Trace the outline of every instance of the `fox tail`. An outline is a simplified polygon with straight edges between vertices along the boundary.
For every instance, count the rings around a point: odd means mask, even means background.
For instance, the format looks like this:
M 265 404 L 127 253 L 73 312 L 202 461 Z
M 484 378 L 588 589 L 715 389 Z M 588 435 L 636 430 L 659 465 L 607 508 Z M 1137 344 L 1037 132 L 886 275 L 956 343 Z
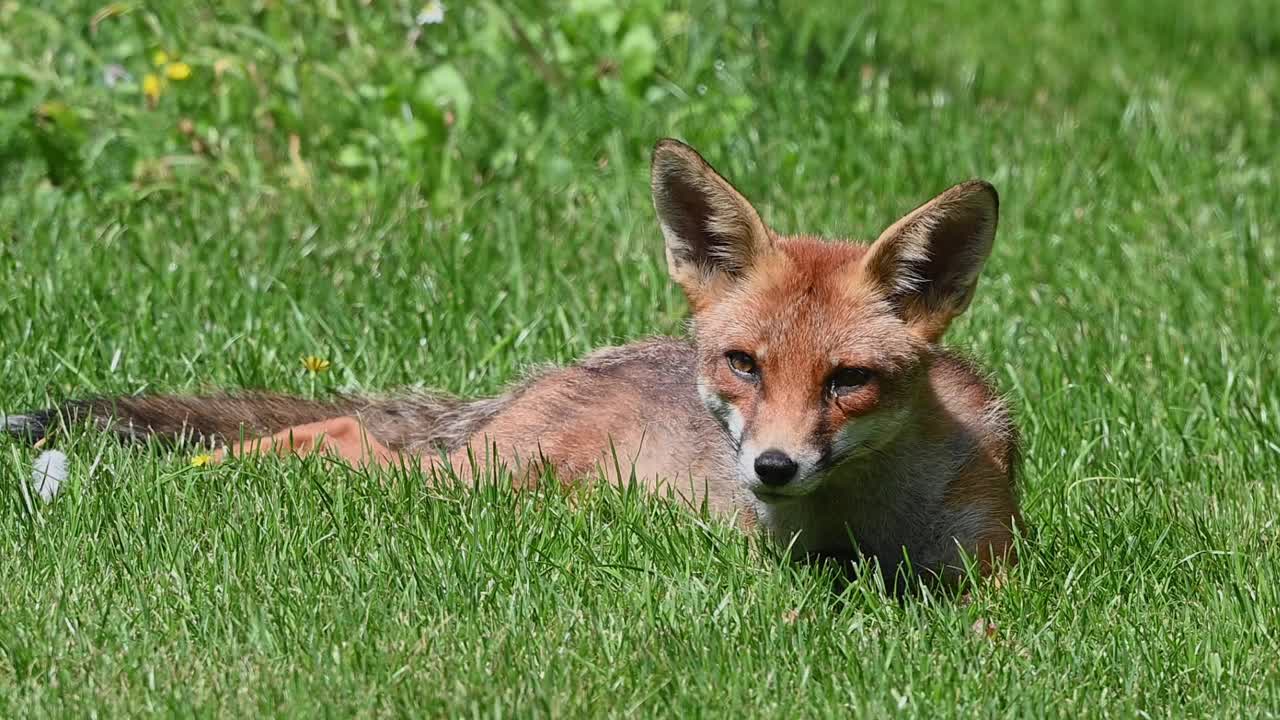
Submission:
M 194 396 L 150 395 L 67 401 L 56 408 L 6 415 L 0 411 L 0 431 L 34 442 L 63 430 L 87 424 L 130 441 L 158 440 L 167 443 L 215 445 L 230 443 L 245 438 L 269 435 L 294 426 L 345 416 L 359 417 L 372 436 L 393 450 L 426 451 L 438 448 L 456 449 L 506 405 L 507 397 L 467 401 L 439 394 L 419 394 L 385 398 L 342 396 L 326 400 L 314 400 L 276 394 L 255 393 Z

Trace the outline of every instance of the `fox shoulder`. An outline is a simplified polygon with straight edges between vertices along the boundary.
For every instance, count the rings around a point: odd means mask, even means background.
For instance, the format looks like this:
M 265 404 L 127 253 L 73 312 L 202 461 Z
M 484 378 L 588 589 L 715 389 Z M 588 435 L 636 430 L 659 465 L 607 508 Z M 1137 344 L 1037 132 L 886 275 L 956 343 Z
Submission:
M 1011 479 L 1018 463 L 1020 438 L 1009 401 L 1000 393 L 989 373 L 972 359 L 955 350 L 947 349 L 939 353 L 930 369 L 930 384 L 939 403 L 939 409 L 947 421 L 957 424 L 953 430 L 966 438 L 1003 473 Z
M 945 427 L 957 472 L 950 477 L 944 492 L 944 502 L 948 508 L 969 518 L 967 546 L 987 570 L 1000 558 L 1013 561 L 1013 534 L 1023 523 L 1018 507 L 1019 437 L 1010 407 L 983 370 L 962 355 L 946 351 L 931 368 L 931 385 L 938 401 L 936 422 Z

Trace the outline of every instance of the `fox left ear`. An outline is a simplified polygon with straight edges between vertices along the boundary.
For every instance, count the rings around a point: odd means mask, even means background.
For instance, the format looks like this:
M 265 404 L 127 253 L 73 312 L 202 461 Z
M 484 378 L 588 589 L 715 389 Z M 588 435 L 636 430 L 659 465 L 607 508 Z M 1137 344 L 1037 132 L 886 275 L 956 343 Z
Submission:
M 772 237 L 756 211 L 743 195 L 721 176 L 691 147 L 672 139 L 663 139 L 654 148 L 651 169 L 652 198 L 664 238 L 670 275 L 682 288 L 696 312 L 718 293 L 746 274 L 761 257 L 773 247 Z
M 998 220 L 998 194 L 991 184 L 978 179 L 952 187 L 886 229 L 868 251 L 862 263 L 863 271 L 886 295 L 913 332 L 929 342 L 938 341 L 954 318 L 963 313 L 972 300 L 979 275 L 993 246 Z

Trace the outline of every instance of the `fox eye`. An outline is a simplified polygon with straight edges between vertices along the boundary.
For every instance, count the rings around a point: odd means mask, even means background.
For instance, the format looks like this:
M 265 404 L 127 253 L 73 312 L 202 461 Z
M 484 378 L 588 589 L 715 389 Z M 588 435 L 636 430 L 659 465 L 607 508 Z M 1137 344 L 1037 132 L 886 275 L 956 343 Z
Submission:
M 731 351 L 726 353 L 725 357 L 729 366 L 735 373 L 748 379 L 756 379 L 758 375 L 758 367 L 754 358 L 750 355 L 744 352 L 738 351 Z
M 841 368 L 834 373 L 828 381 L 828 390 L 833 397 L 841 397 L 857 390 L 869 383 L 874 377 L 874 372 L 865 368 Z

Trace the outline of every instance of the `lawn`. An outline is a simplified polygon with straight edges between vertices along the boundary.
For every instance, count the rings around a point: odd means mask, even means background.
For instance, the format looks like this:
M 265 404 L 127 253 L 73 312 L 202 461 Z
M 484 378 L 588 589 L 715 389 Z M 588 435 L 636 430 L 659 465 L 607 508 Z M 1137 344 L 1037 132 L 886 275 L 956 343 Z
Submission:
M 647 153 L 659 136 L 688 140 L 737 183 L 777 229 L 865 239 L 951 183 L 979 175 L 1001 191 L 1001 231 L 973 306 L 949 339 L 985 362 L 1014 405 L 1024 439 L 1021 486 L 1029 532 L 1005 587 L 974 587 L 965 603 L 926 595 L 893 600 L 866 578 L 835 594 L 830 574 L 788 565 L 722 520 L 625 490 L 582 493 L 441 490 L 310 460 L 193 467 L 190 450 L 123 446 L 84 431 L 56 441 L 71 458 L 71 479 L 50 505 L 26 490 L 35 450 L 0 439 L 0 717 L 119 715 L 485 716 L 1275 716 L 1280 713 L 1280 182 L 1280 19 L 1269 2 L 817 2 L 567 3 L 446 2 L 441 23 L 432 6 L 395 1 L 172 3 L 0 2 L 0 410 L 17 411 L 89 394 L 260 387 L 309 395 L 421 385 L 470 394 L 494 392 L 536 363 L 569 361 L 600 345 L 682 330 L 687 308 L 667 276 L 647 186 Z M 309 354 L 331 361 L 323 374 L 302 368 Z

